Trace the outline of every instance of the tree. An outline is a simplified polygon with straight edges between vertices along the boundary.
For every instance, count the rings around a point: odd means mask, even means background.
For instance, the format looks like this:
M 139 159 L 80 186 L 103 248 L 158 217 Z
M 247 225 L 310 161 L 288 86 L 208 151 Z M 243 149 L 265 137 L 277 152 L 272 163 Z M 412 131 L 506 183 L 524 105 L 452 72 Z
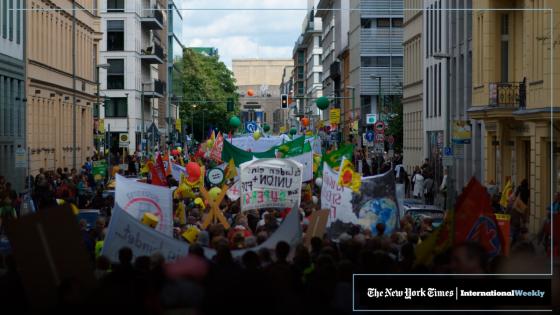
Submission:
M 402 152 L 403 142 L 403 111 L 402 98 L 399 96 L 394 96 L 391 101 L 389 113 L 387 135 L 391 135 L 395 138 L 394 147 L 395 152 Z
M 193 124 L 194 135 L 196 139 L 200 141 L 205 139 L 208 135 L 207 133 L 210 128 L 215 128 L 226 133 L 229 129 L 228 120 L 230 116 L 236 114 L 238 110 L 238 105 L 233 113 L 228 113 L 226 106 L 228 98 L 233 98 L 235 104 L 239 105 L 239 97 L 236 91 L 237 89 L 233 75 L 233 72 L 228 69 L 224 63 L 220 61 L 218 56 L 208 56 L 195 52 L 191 49 L 186 48 L 184 52 L 183 57 L 178 66 L 183 69 L 181 78 L 184 95 L 180 108 L 180 114 L 182 119 L 189 125 Z

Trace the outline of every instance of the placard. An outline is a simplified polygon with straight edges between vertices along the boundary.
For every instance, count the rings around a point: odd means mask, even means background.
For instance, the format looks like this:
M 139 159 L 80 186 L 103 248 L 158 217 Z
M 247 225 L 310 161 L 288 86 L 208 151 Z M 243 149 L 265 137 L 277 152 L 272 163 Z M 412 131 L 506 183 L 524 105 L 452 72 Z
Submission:
M 302 177 L 303 165 L 295 161 L 287 159 L 260 159 L 247 162 L 240 165 L 241 191 L 241 207 L 243 211 L 254 209 L 273 208 L 285 208 L 292 207 L 299 203 L 301 197 Z
M 117 174 L 116 176 L 115 205 L 118 205 L 128 213 L 138 220 L 142 218 L 144 213 L 148 212 L 153 214 L 158 217 L 159 222 L 155 229 L 171 237 L 172 234 L 173 223 L 172 212 L 172 192 L 169 188 L 165 187 L 142 183 L 135 180 L 128 179 Z
M 321 189 L 321 208 L 325 209 L 329 209 L 330 212 L 327 227 L 331 225 L 333 222 L 338 220 L 344 223 L 357 223 L 357 216 L 352 211 L 352 193 L 351 189 L 339 185 L 338 180 L 339 174 L 330 168 L 327 163 L 323 163 L 323 183 Z

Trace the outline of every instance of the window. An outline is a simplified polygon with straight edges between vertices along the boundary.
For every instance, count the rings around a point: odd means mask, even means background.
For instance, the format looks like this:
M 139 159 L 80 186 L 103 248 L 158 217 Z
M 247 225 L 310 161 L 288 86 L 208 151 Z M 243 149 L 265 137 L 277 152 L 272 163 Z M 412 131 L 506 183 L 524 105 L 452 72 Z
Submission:
M 509 22 L 508 15 L 504 14 L 501 18 L 501 82 L 508 82 L 509 72 L 508 74 L 509 58 Z
M 362 18 L 361 21 L 361 27 L 367 29 L 372 28 L 372 19 L 364 18 Z
M 401 18 L 393 18 L 392 21 L 392 26 L 395 27 L 403 27 L 403 19 Z
M 107 3 L 107 11 L 110 12 L 124 12 L 124 0 L 108 0 Z
M 391 57 L 391 65 L 394 67 L 402 67 L 403 65 L 403 57 L 398 56 L 395 56 Z
M 124 20 L 107 20 L 107 51 L 120 51 L 124 50 Z
M 108 59 L 107 61 L 110 66 L 107 72 L 107 89 L 124 89 L 124 59 Z
M 2 37 L 5 38 L 7 37 L 7 12 L 6 3 L 4 2 L 2 3 L 0 3 L 0 8 L 1 18 L 2 24 L 0 28 L 2 32 Z
M 391 22 L 389 18 L 377 18 L 376 20 L 376 24 L 378 28 L 383 28 L 387 27 L 387 28 L 391 26 Z
M 21 24 L 21 17 L 22 13 L 21 8 L 22 10 L 21 4 L 22 6 L 22 0 L 17 0 L 16 20 L 16 43 L 19 44 L 20 44 L 21 40 L 21 31 L 22 33 Z
M 8 0 L 9 7 L 8 8 L 8 13 L 9 19 L 8 23 L 9 29 L 9 40 L 13 41 L 13 37 L 14 15 L 14 11 L 13 2 L 12 0 Z M 6 1 L 4 1 L 4 6 L 6 5 Z
M 123 98 L 110 98 L 105 101 L 105 117 L 127 117 L 127 98 L 125 97 Z

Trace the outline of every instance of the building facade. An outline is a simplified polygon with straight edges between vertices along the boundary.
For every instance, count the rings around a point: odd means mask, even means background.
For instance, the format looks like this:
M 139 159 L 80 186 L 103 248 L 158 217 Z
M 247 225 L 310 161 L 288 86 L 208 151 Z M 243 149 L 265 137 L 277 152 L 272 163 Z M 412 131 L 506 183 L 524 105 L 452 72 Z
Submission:
M 530 191 L 529 202 L 529 230 L 534 233 L 540 230 L 542 220 L 547 213 L 547 207 L 552 203 L 551 196 L 560 190 L 560 131 L 558 127 L 560 120 L 560 107 L 557 96 L 560 92 L 560 81 L 552 78 L 560 72 L 560 63 L 551 61 L 560 59 L 560 50 L 551 48 L 554 44 L 549 35 L 553 32 L 557 35 L 560 31 L 560 26 L 551 20 L 551 12 L 544 9 L 551 9 L 557 22 L 560 9 L 560 1 L 473 1 L 473 33 L 472 44 L 473 66 L 472 106 L 468 111 L 471 118 L 484 121 L 484 178 L 488 181 L 495 181 L 501 188 L 509 177 L 515 185 L 519 185 L 522 180 L 527 179 Z M 533 9 L 531 10 L 515 10 L 487 11 L 486 8 L 494 8 Z
M 101 3 L 101 11 L 103 39 L 100 44 L 100 63 L 108 65 L 108 69 L 100 69 L 101 93 L 106 100 L 100 110 L 100 118 L 104 120 L 104 126 L 108 136 L 108 146 L 113 154 L 131 154 L 137 151 L 152 150 L 165 141 L 160 131 L 165 130 L 165 126 L 160 126 L 159 113 L 160 99 L 165 99 L 167 91 L 166 85 L 167 73 L 160 77 L 160 66 L 167 68 L 167 47 L 168 35 L 164 30 L 167 22 L 167 3 L 152 0 L 142 1 L 105 1 Z M 119 148 L 119 134 L 128 134 L 129 145 Z
M 0 3 L 0 176 L 5 176 L 6 182 L 10 182 L 16 191 L 21 191 L 24 187 L 24 180 L 27 169 L 19 164 L 16 168 L 16 150 L 26 150 L 25 136 L 26 112 L 24 74 L 25 70 L 24 57 L 24 12 L 25 0 L 9 0 Z
M 183 0 L 168 0 L 167 33 L 168 38 L 167 45 L 168 52 L 167 65 L 167 113 L 166 117 L 169 117 L 169 123 L 168 127 L 172 137 L 171 142 L 180 142 L 181 130 L 176 128 L 176 122 L 179 117 L 179 102 L 183 97 L 183 89 L 181 85 L 181 71 L 182 67 L 178 63 L 182 63 L 183 53 L 185 47 L 182 42 L 182 29 L 183 17 L 179 9 L 182 8 Z M 181 126 L 180 120 L 178 125 Z
M 26 23 L 27 62 L 26 66 L 27 82 L 27 141 L 30 152 L 30 172 L 35 175 L 41 167 L 46 170 L 54 170 L 59 167 L 78 168 L 94 153 L 93 132 L 93 112 L 97 89 L 95 80 L 99 35 L 99 19 L 92 0 L 72 1 L 44 1 L 28 0 Z M 76 10 L 72 10 L 74 4 Z
M 297 111 L 292 113 L 292 117 L 291 125 L 296 127 L 297 123 L 295 116 L 310 118 L 312 127 L 321 119 L 323 119 L 323 112 L 318 109 L 314 101 L 323 95 L 322 72 L 323 72 L 321 38 L 323 31 L 321 18 L 315 15 L 316 10 L 319 0 L 308 0 L 307 9 L 307 13 L 302 23 L 302 30 L 300 35 L 295 43 L 293 52 L 294 74 L 295 89 L 293 98 L 296 103 Z
M 405 1 L 404 21 L 403 22 L 404 27 L 403 34 L 404 58 L 403 71 L 404 69 L 403 96 L 403 164 L 406 168 L 407 172 L 411 174 L 415 166 L 421 166 L 424 158 L 423 147 L 424 147 L 423 114 L 423 84 L 424 62 L 423 47 L 422 43 L 423 39 L 423 4 L 423 0 Z
M 232 68 L 240 96 L 239 100 L 241 105 L 240 110 L 240 115 L 242 122 L 252 121 L 262 126 L 267 123 L 272 129 L 274 112 L 281 107 L 280 90 L 282 75 L 286 67 L 292 65 L 292 59 L 232 59 Z
M 349 45 L 349 78 L 350 84 L 354 90 L 356 100 L 351 112 L 350 121 L 359 120 L 360 129 L 364 130 L 366 114 L 372 113 L 385 115 L 391 111 L 389 104 L 402 96 L 403 74 L 403 0 L 360 0 L 350 2 L 351 9 L 350 16 Z M 381 106 L 380 99 L 386 106 Z

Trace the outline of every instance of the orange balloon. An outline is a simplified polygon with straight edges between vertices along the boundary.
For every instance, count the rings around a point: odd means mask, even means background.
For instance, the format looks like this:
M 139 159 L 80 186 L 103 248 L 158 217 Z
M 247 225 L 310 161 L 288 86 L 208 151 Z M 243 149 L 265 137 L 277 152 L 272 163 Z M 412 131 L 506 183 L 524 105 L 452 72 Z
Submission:
M 248 89 L 247 91 L 247 95 L 250 96 L 254 96 L 255 94 L 253 90 L 252 89 Z
M 304 118 L 301 119 L 301 122 L 304 127 L 307 127 L 309 124 L 309 119 L 304 117 Z

